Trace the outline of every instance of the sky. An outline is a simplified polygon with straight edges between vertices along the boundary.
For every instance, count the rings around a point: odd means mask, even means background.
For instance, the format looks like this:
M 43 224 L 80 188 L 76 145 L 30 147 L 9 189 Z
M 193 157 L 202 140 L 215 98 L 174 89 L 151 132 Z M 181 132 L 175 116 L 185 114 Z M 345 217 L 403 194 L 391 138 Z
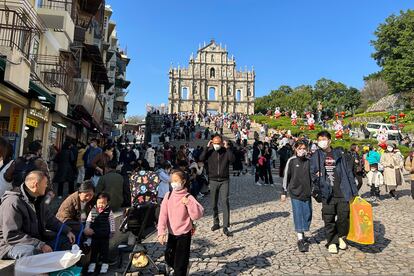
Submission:
M 237 68 L 254 67 L 256 74 L 256 97 L 263 96 L 282 85 L 288 85 L 294 87 L 304 84 L 312 85 L 320 78 L 327 78 L 361 89 L 363 85 L 363 77 L 379 70 L 371 55 L 374 50 L 370 43 L 379 24 L 384 22 L 389 15 L 414 7 L 413 2 L 408 0 L 336 0 L 206 0 L 107 0 L 106 4 L 112 5 L 113 13 L 112 18 L 117 24 L 117 32 L 121 47 L 126 49 L 131 61 L 127 69 L 127 79 L 132 82 L 128 89 L 127 101 L 129 101 L 127 116 L 145 114 L 145 104 L 157 105 L 168 102 L 168 73 L 171 63 L 175 66 L 187 66 L 191 53 L 197 53 L 199 44 L 209 43 L 212 38 L 218 43 L 226 44 L 230 57 L 233 53 L 236 60 Z

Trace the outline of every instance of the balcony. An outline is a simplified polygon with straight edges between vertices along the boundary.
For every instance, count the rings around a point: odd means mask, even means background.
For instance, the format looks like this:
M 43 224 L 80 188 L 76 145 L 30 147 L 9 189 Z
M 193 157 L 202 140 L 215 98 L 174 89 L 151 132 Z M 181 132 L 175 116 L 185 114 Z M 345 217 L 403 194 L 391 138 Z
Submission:
M 32 41 L 35 37 L 39 37 L 42 32 L 46 30 L 41 20 L 32 6 L 27 0 L 9 0 L 0 2 L 0 53 L 7 57 L 8 62 L 5 69 L 4 80 L 11 85 L 22 92 L 27 93 L 29 89 L 30 69 L 29 56 L 32 49 Z
M 73 56 L 70 52 L 65 52 L 61 51 L 60 56 L 44 55 L 32 55 L 30 60 L 31 64 L 32 79 L 36 82 L 40 82 L 50 88 L 57 88 L 63 91 L 68 95 L 73 89 L 73 79 L 76 73 L 75 66 L 75 62 Z
M 83 106 L 83 107 L 91 116 L 94 112 L 94 109 L 96 100 L 97 98 L 97 94 L 91 82 L 87 79 L 74 79 L 74 87 L 73 91 L 69 94 L 69 102 L 71 105 L 78 106 Z
M 73 7 L 72 0 L 44 0 L 41 4 L 37 10 L 37 12 L 45 24 L 47 28 L 54 30 L 56 32 L 60 32 L 64 33 L 67 38 L 70 42 L 73 42 L 75 26 L 71 16 Z M 64 45 L 68 43 L 63 43 Z

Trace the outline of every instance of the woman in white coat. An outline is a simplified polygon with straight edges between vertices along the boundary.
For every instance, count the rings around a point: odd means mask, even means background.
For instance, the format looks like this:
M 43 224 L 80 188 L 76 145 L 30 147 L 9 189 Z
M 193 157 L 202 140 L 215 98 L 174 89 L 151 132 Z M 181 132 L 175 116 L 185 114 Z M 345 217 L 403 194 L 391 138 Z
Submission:
M 383 176 L 384 174 L 384 180 L 387 190 L 394 199 L 398 199 L 395 192 L 396 192 L 397 186 L 404 184 L 404 178 L 402 170 L 404 166 L 404 162 L 399 155 L 395 153 L 395 149 L 393 145 L 388 145 L 386 151 L 382 154 L 380 162 L 384 169 Z

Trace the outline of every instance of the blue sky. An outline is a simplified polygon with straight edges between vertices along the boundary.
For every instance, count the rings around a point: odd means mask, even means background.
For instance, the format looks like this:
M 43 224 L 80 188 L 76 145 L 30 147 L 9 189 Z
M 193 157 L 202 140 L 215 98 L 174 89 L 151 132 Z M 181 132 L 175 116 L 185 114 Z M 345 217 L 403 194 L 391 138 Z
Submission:
M 190 54 L 197 51 L 199 43 L 208 42 L 213 38 L 219 43 L 226 44 L 228 52 L 235 55 L 237 67 L 254 66 L 256 73 L 256 97 L 263 96 L 282 85 L 297 86 L 303 84 L 314 84 L 316 80 L 324 77 L 359 88 L 363 87 L 363 76 L 379 70 L 371 56 L 373 49 L 369 41 L 374 39 L 374 32 L 379 24 L 383 22 L 388 15 L 414 7 L 408 0 L 340 0 L 215 0 L 203 1 L 195 0 L 107 0 L 114 10 L 112 19 L 116 21 L 118 34 L 122 48 L 127 47 L 128 55 L 131 59 L 127 74 L 128 79 L 132 81 L 127 98 L 129 102 L 127 115 L 145 114 L 145 103 L 153 104 L 168 103 L 168 72 L 171 61 L 175 65 L 187 66 Z

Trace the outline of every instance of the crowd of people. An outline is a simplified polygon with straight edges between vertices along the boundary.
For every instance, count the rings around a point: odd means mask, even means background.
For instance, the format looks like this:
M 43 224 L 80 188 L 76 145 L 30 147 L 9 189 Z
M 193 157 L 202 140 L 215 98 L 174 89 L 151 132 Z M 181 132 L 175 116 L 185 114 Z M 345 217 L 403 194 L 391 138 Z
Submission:
M 411 175 L 412 192 L 414 183 L 414 152 L 404 158 L 395 144 L 389 144 L 385 150 L 369 145 L 360 148 L 355 143 L 349 149 L 331 148 L 331 134 L 327 131 L 320 131 L 314 141 L 305 135 L 294 135 L 288 130 L 270 130 L 266 124 L 254 131 L 249 117 L 242 114 L 217 114 L 188 113 L 163 115 L 162 131 L 156 144 L 139 144 L 122 141 L 108 141 L 101 148 L 97 139 L 91 139 L 88 146 L 68 139 L 48 163 L 41 157 L 42 147 L 40 140 L 30 143 L 27 153 L 20 157 L 12 159 L 12 146 L 4 139 L 0 139 L 0 247 L 0 257 L 13 259 L 57 250 L 51 246 L 56 236 L 46 236 L 47 229 L 57 233 L 61 228 L 64 235 L 59 240 L 59 249 L 68 249 L 78 235 L 83 235 L 83 248 L 92 252 L 88 272 L 94 272 L 98 263 L 102 263 L 100 273 L 108 271 L 108 240 L 116 233 L 113 212 L 131 206 L 130 176 L 135 171 L 154 171 L 160 178 L 157 196 L 158 209 L 158 241 L 166 246 L 166 261 L 174 270 L 176 275 L 186 275 L 189 261 L 191 237 L 195 229 L 193 222 L 203 216 L 204 209 L 199 202 L 202 197 L 210 196 L 213 208 L 212 232 L 222 228 L 225 235 L 231 238 L 229 194 L 231 167 L 234 178 L 249 174 L 255 177 L 252 185 L 275 185 L 273 172 L 279 159 L 279 177 L 283 179 L 283 192 L 281 202 L 286 201 L 287 194 L 291 197 L 292 210 L 299 251 L 308 252 L 308 241 L 304 234 L 309 230 L 312 219 L 312 198 L 322 204 L 322 217 L 325 224 L 328 251 L 333 254 L 347 248 L 346 237 L 349 227 L 349 204 L 363 185 L 363 178 L 370 187 L 372 201 L 382 200 L 381 192 L 382 186 L 395 200 L 399 198 L 397 187 L 404 184 L 404 172 L 408 171 Z M 56 215 L 51 212 L 50 204 L 55 195 L 61 202 Z M 233 137 L 230 141 L 222 138 L 226 127 Z M 218 208 L 219 199 L 223 212 L 223 222 L 221 227 Z M 190 141 L 207 140 L 194 147 L 190 147 Z

